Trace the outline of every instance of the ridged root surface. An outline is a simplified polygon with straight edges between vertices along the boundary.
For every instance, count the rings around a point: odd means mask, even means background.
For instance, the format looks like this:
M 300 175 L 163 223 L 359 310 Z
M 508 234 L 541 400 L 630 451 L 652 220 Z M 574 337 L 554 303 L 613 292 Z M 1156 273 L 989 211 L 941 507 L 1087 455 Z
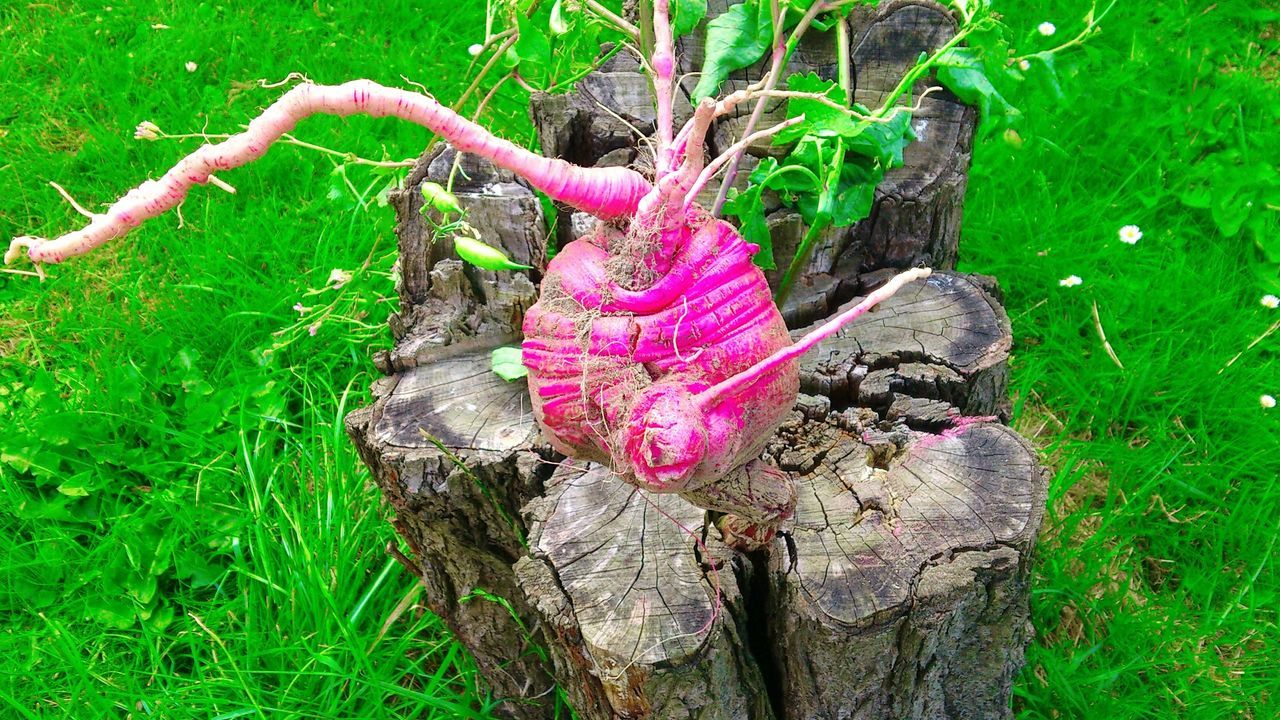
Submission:
M 636 238 L 607 224 L 566 246 L 549 262 L 539 301 L 525 314 L 523 347 L 534 413 L 554 447 L 569 456 L 608 464 L 630 483 L 663 491 L 696 490 L 753 459 L 792 406 L 799 387 L 798 362 L 786 362 L 742 390 L 707 402 L 698 395 L 791 344 L 786 326 L 774 304 L 764 276 L 750 260 L 757 248 L 745 242 L 731 226 L 695 208 L 684 224 L 663 230 L 660 237 Z M 628 257 L 654 258 L 649 268 L 617 261 L 624 247 Z M 635 253 L 637 243 L 674 250 L 664 253 Z M 653 281 L 640 289 L 628 289 L 639 275 Z

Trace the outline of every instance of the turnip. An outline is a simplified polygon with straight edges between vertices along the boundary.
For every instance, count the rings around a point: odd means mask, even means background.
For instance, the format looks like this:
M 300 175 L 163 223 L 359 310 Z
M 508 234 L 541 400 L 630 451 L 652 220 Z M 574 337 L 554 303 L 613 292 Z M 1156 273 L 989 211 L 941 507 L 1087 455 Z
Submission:
M 786 476 L 758 460 L 763 446 L 795 402 L 799 386 L 797 357 L 908 283 L 928 276 L 929 269 L 913 269 L 898 275 L 855 307 L 793 344 L 761 270 L 753 261 L 760 238 L 744 234 L 693 200 L 700 189 L 725 170 L 732 175 L 747 144 L 782 133 L 814 139 L 818 157 L 835 171 L 786 166 L 759 181 L 766 185 L 787 173 L 813 179 L 818 216 L 808 219 L 816 228 L 840 217 L 838 193 L 848 138 L 863 133 L 887 159 L 910 137 L 901 108 L 891 106 L 931 64 L 944 66 L 958 39 L 922 63 L 878 112 L 862 110 L 849 103 L 848 68 L 843 66 L 839 91 L 779 91 L 780 73 L 800 34 L 823 14 L 839 11 L 847 2 L 772 3 L 769 29 L 772 66 L 761 83 L 718 99 L 703 96 L 682 128 L 674 123 L 675 55 L 670 6 L 694 7 L 698 4 L 652 1 L 652 50 L 648 57 L 657 117 L 652 178 L 630 168 L 586 168 L 541 156 L 499 138 L 424 94 L 358 80 L 330 87 L 303 81 L 266 109 L 245 131 L 191 153 L 158 180 L 144 182 L 100 214 L 81 210 L 91 219 L 85 227 L 53 239 L 24 236 L 13 240 L 5 257 L 6 264 L 23 252 L 36 264 L 55 264 L 100 246 L 181 203 L 193 185 L 219 182 L 215 175 L 254 161 L 305 118 L 315 114 L 389 116 L 426 126 L 461 152 L 475 154 L 513 172 L 553 199 L 601 219 L 597 230 L 564 246 L 546 268 L 539 299 L 524 317 L 523 357 L 535 416 L 553 447 L 568 456 L 607 464 L 625 481 L 656 492 L 678 492 L 704 507 L 730 513 L 722 528 L 747 544 L 766 540 L 795 504 Z M 741 103 L 758 103 L 741 139 L 719 157 L 707 159 L 704 144 L 711 124 Z M 766 130 L 753 127 L 766 98 L 785 98 L 816 116 L 799 113 Z M 459 255 L 484 257 L 485 248 L 466 238 L 458 240 Z M 787 12 L 801 16 L 788 36 Z M 767 12 L 761 0 L 751 1 L 757 13 Z M 513 48 L 513 34 L 496 51 Z M 522 17 L 518 33 L 530 32 Z

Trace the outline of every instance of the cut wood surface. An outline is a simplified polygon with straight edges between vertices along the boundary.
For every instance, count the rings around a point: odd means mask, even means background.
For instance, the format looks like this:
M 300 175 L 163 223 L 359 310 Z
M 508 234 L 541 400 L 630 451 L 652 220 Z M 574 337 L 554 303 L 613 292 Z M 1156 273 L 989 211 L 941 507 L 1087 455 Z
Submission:
M 580 718 L 1009 718 L 1009 692 L 1030 632 L 1026 605 L 1030 555 L 1044 506 L 1046 479 L 1029 445 L 999 421 L 1007 416 L 1006 379 L 1011 330 L 991 280 L 944 271 L 904 290 L 802 359 L 802 396 L 758 461 L 791 474 L 797 498 L 795 516 L 763 550 L 744 555 L 722 543 L 717 514 L 675 495 L 656 495 L 622 483 L 608 468 L 561 457 L 540 437 L 524 382 L 505 382 L 490 371 L 490 350 L 517 342 L 522 314 L 535 301 L 540 272 L 491 273 L 461 264 L 446 245 L 432 244 L 417 185 L 446 178 L 455 156 L 444 148 L 421 160 L 406 190 L 393 196 L 401 249 L 402 309 L 391 323 L 396 345 L 377 359 L 386 376 L 374 384 L 374 403 L 349 415 L 347 429 L 396 514 L 396 528 L 409 545 L 428 605 L 472 653 L 503 718 L 545 718 L 556 705 L 557 684 Z M 882 187 L 872 218 L 824 239 L 787 311 L 796 334 L 869 291 L 904 264 L 953 262 L 973 114 L 944 94 L 935 94 L 915 120 L 922 139 Z M 646 165 L 634 150 L 633 128 L 651 131 L 654 119 L 643 79 L 621 54 L 572 95 L 536 100 L 533 114 L 545 150 L 584 163 Z M 877 9 L 857 8 L 850 18 L 860 101 L 872 103 L 890 76 L 955 30 L 950 16 L 935 3 L 894 0 Z M 519 262 L 545 267 L 542 207 L 528 187 L 491 168 L 463 157 L 467 180 L 454 187 L 470 221 Z M 798 240 L 795 214 L 780 208 L 770 220 L 778 249 Z M 821 73 L 831 72 L 829 48 L 807 45 L 795 62 Z M 560 216 L 561 243 L 579 235 L 588 223 L 566 213 Z M 600 103 L 618 112 L 622 120 L 597 110 Z

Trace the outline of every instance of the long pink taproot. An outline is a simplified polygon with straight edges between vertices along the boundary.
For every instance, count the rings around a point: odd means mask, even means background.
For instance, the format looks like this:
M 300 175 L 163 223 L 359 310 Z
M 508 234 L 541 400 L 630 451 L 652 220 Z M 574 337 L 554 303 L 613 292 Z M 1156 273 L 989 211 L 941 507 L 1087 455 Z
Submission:
M 426 126 L 461 151 L 478 155 L 527 179 L 532 185 L 556 200 L 603 219 L 616 219 L 634 214 L 641 198 L 651 190 L 651 184 L 637 172 L 624 168 L 583 168 L 558 159 L 547 159 L 495 136 L 427 96 L 417 93 L 383 86 L 368 80 L 357 80 L 334 86 L 304 84 L 293 88 L 249 124 L 248 129 L 219 143 L 202 147 L 182 160 L 158 180 L 148 180 L 126 194 L 103 213 L 94 215 L 87 226 L 52 240 L 31 237 L 15 238 L 4 260 L 9 263 L 24 246 L 31 260 L 41 263 L 55 263 L 86 252 L 125 233 L 181 203 L 193 185 L 207 183 L 213 173 L 239 167 L 265 154 L 271 145 L 305 118 L 318 113 L 343 116 L 362 113 L 375 117 L 392 116 Z

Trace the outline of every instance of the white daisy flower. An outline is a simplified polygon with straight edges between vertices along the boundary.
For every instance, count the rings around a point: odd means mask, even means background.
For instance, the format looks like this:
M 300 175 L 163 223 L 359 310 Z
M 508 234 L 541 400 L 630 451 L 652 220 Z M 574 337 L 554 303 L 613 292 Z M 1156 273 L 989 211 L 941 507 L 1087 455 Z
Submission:
M 1063 287 L 1073 287 L 1081 285 L 1083 281 L 1078 275 L 1072 275 L 1059 281 L 1059 285 Z
M 1270 409 L 1276 407 L 1277 401 L 1275 397 L 1269 394 L 1265 394 L 1260 397 L 1260 403 L 1263 408 Z
M 1136 244 L 1143 237 L 1143 233 L 1137 225 L 1130 224 L 1121 228 L 1118 233 L 1120 241 L 1131 245 Z
M 1265 307 L 1272 309 L 1280 308 L 1280 298 L 1272 294 L 1268 294 L 1261 297 L 1260 303 Z
M 185 63 L 185 68 L 189 73 L 193 73 L 198 69 L 198 64 L 193 61 L 189 61 Z
M 1043 36 L 1053 36 L 1056 32 L 1056 26 L 1051 22 L 1045 22 L 1041 23 L 1037 28 L 1038 32 Z

